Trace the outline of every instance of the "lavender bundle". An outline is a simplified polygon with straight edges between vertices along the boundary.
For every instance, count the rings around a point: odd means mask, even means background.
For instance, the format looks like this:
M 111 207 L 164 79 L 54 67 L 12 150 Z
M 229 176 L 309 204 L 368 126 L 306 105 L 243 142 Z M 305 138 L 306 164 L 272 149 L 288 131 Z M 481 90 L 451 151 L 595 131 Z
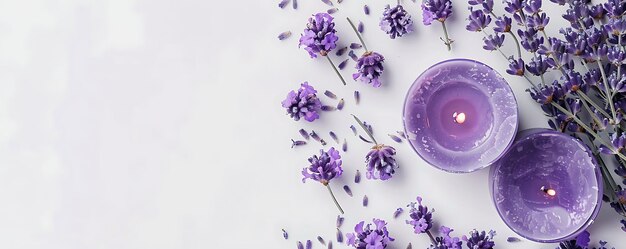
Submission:
M 626 110 L 626 46 L 626 2 L 618 0 L 609 0 L 602 4 L 591 5 L 590 1 L 580 0 L 550 0 L 554 3 L 567 6 L 567 10 L 561 16 L 569 22 L 569 27 L 558 28 L 561 38 L 548 36 L 545 30 L 550 20 L 547 14 L 542 12 L 542 0 L 504 0 L 504 13 L 500 15 L 495 13 L 493 0 L 469 0 L 470 14 L 467 30 L 484 33 L 484 50 L 499 51 L 509 63 L 507 73 L 525 78 L 530 85 L 529 94 L 542 108 L 546 115 L 550 117 L 549 124 L 553 129 L 578 138 L 593 150 L 602 172 L 605 187 L 604 198 L 619 214 L 626 217 L 626 192 L 623 187 L 626 183 L 626 152 L 624 148 L 626 141 L 626 123 L 623 117 Z M 501 50 L 506 37 L 510 36 L 517 49 L 517 55 L 508 55 Z M 622 182 L 616 182 L 613 177 L 618 177 Z M 626 224 L 626 220 L 621 220 L 622 224 Z

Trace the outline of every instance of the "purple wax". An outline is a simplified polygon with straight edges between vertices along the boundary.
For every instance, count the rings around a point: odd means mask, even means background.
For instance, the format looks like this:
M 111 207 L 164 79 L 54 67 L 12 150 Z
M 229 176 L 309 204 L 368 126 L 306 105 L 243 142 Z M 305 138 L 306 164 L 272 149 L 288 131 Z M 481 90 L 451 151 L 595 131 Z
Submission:
M 492 196 L 497 210 L 505 223 L 515 232 L 528 239 L 539 242 L 555 242 L 572 238 L 587 228 L 594 220 L 600 208 L 603 187 L 600 172 L 595 160 L 588 148 L 578 140 L 568 135 L 547 129 L 532 129 L 521 132 L 509 151 L 492 166 L 490 174 L 492 180 L 490 184 Z
M 505 152 L 512 142 L 517 131 L 518 121 L 517 103 L 511 90 L 507 83 L 498 73 L 488 66 L 477 61 L 462 59 L 456 59 L 441 62 L 431 67 L 421 74 L 408 91 L 405 103 L 403 116 L 405 129 L 410 144 L 421 157 L 430 164 L 440 169 L 450 172 L 471 172 L 489 166 L 494 162 Z

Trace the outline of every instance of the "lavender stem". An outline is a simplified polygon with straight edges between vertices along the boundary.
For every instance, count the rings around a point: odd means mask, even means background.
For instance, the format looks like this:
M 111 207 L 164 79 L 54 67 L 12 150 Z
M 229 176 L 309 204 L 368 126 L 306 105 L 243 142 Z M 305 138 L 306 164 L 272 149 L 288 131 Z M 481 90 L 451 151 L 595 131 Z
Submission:
M 364 124 L 359 118 L 352 114 L 352 115 L 357 122 L 360 126 L 372 140 L 375 143 L 373 144 L 378 144 L 374 137 L 373 136 Z
M 325 56 L 328 60 L 331 66 L 337 75 L 338 75 L 341 80 L 344 86 L 345 84 L 346 86 L 346 82 L 343 77 L 337 69 L 332 61 L 328 55 L 326 56 Z
M 442 21 L 441 23 L 443 28 L 445 39 L 444 43 L 447 47 L 448 51 L 451 51 L 451 46 L 452 40 L 449 38 L 447 30 L 445 23 L 445 21 Z
M 434 245 L 438 244 L 437 243 L 434 237 L 430 231 L 428 229 L 426 232 L 430 239 L 432 244 Z
M 515 41 L 515 42 L 517 49 L 518 54 L 518 58 L 521 58 L 521 50 L 520 46 L 519 41 L 516 36 L 512 31 L 507 32 L 510 34 Z
M 606 98 L 611 109 L 613 120 L 614 121 L 610 123 L 613 123 L 617 121 L 615 109 L 612 98 L 611 90 L 609 87 L 607 77 L 605 73 L 604 69 L 600 61 L 601 60 L 596 60 L 597 63 L 603 78 L 603 82 L 606 90 Z
M 327 188 L 335 204 L 339 210 L 341 214 L 344 214 L 344 212 L 340 205 L 336 199 L 336 198 L 332 190 L 329 185 L 326 185 Z
M 349 17 L 346 17 L 347 20 L 352 28 L 356 34 L 359 40 L 360 40 L 361 46 L 362 44 L 364 48 L 367 53 L 369 51 L 364 41 L 361 36 L 356 27 Z

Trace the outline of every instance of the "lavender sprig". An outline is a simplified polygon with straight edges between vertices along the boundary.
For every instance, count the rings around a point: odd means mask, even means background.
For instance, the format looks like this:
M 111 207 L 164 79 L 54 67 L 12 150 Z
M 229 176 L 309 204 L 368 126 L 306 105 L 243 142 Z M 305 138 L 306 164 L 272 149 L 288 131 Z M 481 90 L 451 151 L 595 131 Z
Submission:
M 451 49 L 451 45 L 455 40 L 450 39 L 448 33 L 445 22 L 452 14 L 452 0 L 424 0 L 421 6 L 423 13 L 423 23 L 426 25 L 431 25 L 433 21 L 438 20 L 442 25 L 445 38 L 440 38 L 444 43 L 447 47 L 448 51 L 452 50 Z
M 343 173 L 341 157 L 338 151 L 332 147 L 327 151 L 320 150 L 320 156 L 314 155 L 308 159 L 310 166 L 302 169 L 303 180 L 302 178 L 303 183 L 308 179 L 320 182 L 322 185 L 326 186 L 335 204 L 339 210 L 341 214 L 345 214 L 343 210 L 337 201 L 331 188 L 330 187 L 329 182 L 336 177 L 339 177 Z
M 317 13 L 308 19 L 307 27 L 304 30 L 301 36 L 299 46 L 304 48 L 309 54 L 311 58 L 315 58 L 319 55 L 327 58 L 329 63 L 344 85 L 346 85 L 346 82 L 328 55 L 332 50 L 336 48 L 336 43 L 339 39 L 336 33 L 334 19 L 329 13 Z M 329 2 L 328 0 L 323 0 Z

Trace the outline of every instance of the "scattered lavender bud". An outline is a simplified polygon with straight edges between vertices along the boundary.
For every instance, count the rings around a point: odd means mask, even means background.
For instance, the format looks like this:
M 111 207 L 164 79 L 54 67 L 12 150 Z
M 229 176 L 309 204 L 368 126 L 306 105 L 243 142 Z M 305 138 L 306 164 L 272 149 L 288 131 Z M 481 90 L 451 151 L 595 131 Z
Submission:
M 343 1 L 344 0 L 337 0 L 337 1 L 340 5 Z
M 330 131 L 329 134 L 332 139 L 338 144 L 339 144 L 339 141 L 337 135 L 332 131 Z
M 302 129 L 300 129 L 299 132 L 302 137 L 307 140 L 309 140 L 309 135 L 306 130 Z
M 337 108 L 338 110 L 342 110 L 345 104 L 345 102 L 343 98 L 338 102 Z
M 321 0 L 322 2 L 330 6 L 333 6 L 333 3 L 329 0 Z
M 398 143 L 401 143 L 402 141 L 400 138 L 394 135 L 390 134 L 388 134 L 391 139 Z
M 373 130 L 372 126 L 365 121 L 363 121 L 363 125 L 366 127 L 370 134 L 373 134 Z
M 337 12 L 339 10 L 336 8 L 330 8 L 332 9 L 328 9 L 327 12 L 329 14 L 333 14 Z
M 339 228 L 342 226 L 344 219 L 344 217 L 342 217 L 339 215 L 338 214 L 336 221 L 336 227 Z
M 367 195 L 364 195 L 362 203 L 364 207 L 367 207 L 368 205 L 369 200 L 368 199 Z
M 317 239 L 321 244 L 326 245 L 326 243 L 322 237 L 321 236 L 317 236 Z
M 297 0 L 293 0 L 293 1 L 292 5 L 293 9 L 297 9 L 298 5 Z
M 332 241 L 329 241 L 328 243 L 328 247 L 326 248 L 331 249 L 333 248 L 332 243 Z
M 343 234 L 339 228 L 337 228 L 336 237 L 336 239 L 338 243 L 342 243 L 343 241 Z
M 412 249 L 412 244 L 409 242 L 408 246 L 407 244 L 407 249 Z
M 360 20 L 358 26 L 358 27 L 357 29 L 359 33 L 363 33 L 364 29 L 364 25 Z
M 342 70 L 344 69 L 347 64 L 349 60 L 350 59 L 345 59 L 345 60 L 341 62 L 338 66 L 339 69 Z
M 370 14 L 370 10 L 368 6 L 369 5 L 364 5 L 364 12 L 367 16 L 368 15 Z
M 291 1 L 289 0 L 282 0 L 278 5 L 278 7 L 282 8 L 286 8 L 284 7 Z
M 354 60 L 354 61 L 358 61 L 358 58 L 352 49 L 350 52 L 349 50 L 348 56 L 349 54 L 350 58 Z
M 344 47 L 336 51 L 338 52 L 334 53 L 337 55 L 335 56 L 341 56 L 347 51 L 348 47 L 346 47 L 348 46 Z
M 328 90 L 327 89 L 324 93 L 324 95 L 325 95 L 330 98 L 335 99 L 337 99 L 337 96 L 332 92 Z
M 298 147 L 296 146 L 306 145 L 306 141 L 299 140 L 295 140 L 291 139 L 292 143 L 291 148 Z
M 354 195 L 352 193 L 351 190 L 348 185 L 344 185 L 343 188 L 346 193 L 351 197 Z
M 336 109 L 337 108 L 333 106 L 323 105 L 321 108 L 322 111 L 335 111 Z
M 282 230 L 284 239 L 287 240 L 288 238 L 288 234 L 285 229 L 280 229 Z
M 347 152 L 347 142 L 345 138 L 344 141 L 342 145 L 342 150 L 345 152 Z
M 312 241 L 311 240 L 307 240 L 306 243 L 306 249 L 311 249 L 312 247 Z
M 514 243 L 512 242 L 517 242 L 521 241 L 519 238 L 515 237 L 508 237 L 507 239 L 507 243 L 508 242 Z
M 326 142 L 317 135 L 318 134 L 314 132 L 316 131 L 311 131 L 310 136 L 315 140 L 319 142 L 323 145 L 325 146 L 326 144 Z
M 373 143 L 373 142 L 368 140 L 362 136 L 360 135 L 359 134 L 359 138 L 363 141 L 367 143 Z
M 350 128 L 353 132 L 355 136 L 357 135 L 357 131 L 354 125 L 351 125 Z
M 360 103 L 360 93 L 359 91 L 355 91 L 354 94 L 354 98 L 357 105 Z
M 356 183 L 360 183 L 361 178 L 361 174 L 359 170 L 357 170 L 355 176 L 354 182 Z
M 290 32 L 292 31 L 287 31 L 283 32 L 278 35 L 278 39 L 280 40 L 284 40 L 290 37 L 292 33 Z
M 304 249 L 304 248 L 303 244 L 299 241 L 297 241 L 297 249 Z
M 403 213 L 403 209 L 401 208 L 396 208 L 398 209 L 394 212 L 393 217 L 393 218 L 397 218 L 398 217 Z
M 357 43 L 351 43 L 350 46 L 351 49 L 358 49 L 362 48 L 362 45 Z
M 407 139 L 406 134 L 402 131 L 397 131 L 397 134 L 403 138 L 403 139 Z

